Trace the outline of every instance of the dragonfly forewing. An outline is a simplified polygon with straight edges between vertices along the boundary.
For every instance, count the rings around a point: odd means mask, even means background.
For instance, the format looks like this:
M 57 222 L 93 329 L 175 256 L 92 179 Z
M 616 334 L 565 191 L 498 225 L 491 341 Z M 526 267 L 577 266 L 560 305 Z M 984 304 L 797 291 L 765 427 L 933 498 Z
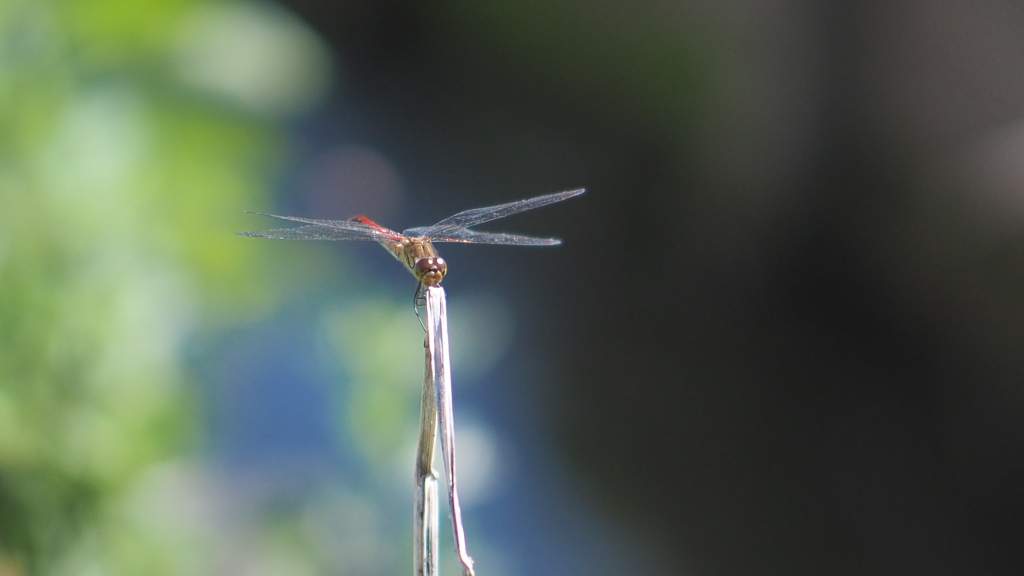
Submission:
M 503 233 L 495 233 L 479 232 L 463 228 L 458 228 L 449 231 L 428 236 L 431 242 L 450 242 L 501 245 L 530 246 L 551 246 L 561 244 L 561 240 L 554 238 L 542 238 Z
M 247 232 L 240 232 L 239 235 L 255 237 L 279 239 L 343 240 L 370 241 L 394 240 L 401 237 L 398 233 L 378 225 L 372 226 L 358 221 L 348 220 L 326 220 L 258 213 L 254 214 L 285 220 L 306 223 L 307 225 L 294 228 L 286 228 Z
M 237 233 L 244 236 L 274 239 L 311 240 L 340 240 L 363 241 L 389 241 L 388 237 L 363 230 L 338 228 L 319 225 L 306 225 L 301 227 L 272 229 L 260 231 L 242 232 Z
M 427 236 L 433 239 L 437 239 L 457 229 L 471 227 L 486 222 L 565 200 L 583 193 L 585 189 L 576 189 L 532 198 L 495 206 L 467 210 L 444 219 L 432 226 L 407 230 L 403 234 L 414 236 Z M 465 242 L 467 240 L 453 240 Z

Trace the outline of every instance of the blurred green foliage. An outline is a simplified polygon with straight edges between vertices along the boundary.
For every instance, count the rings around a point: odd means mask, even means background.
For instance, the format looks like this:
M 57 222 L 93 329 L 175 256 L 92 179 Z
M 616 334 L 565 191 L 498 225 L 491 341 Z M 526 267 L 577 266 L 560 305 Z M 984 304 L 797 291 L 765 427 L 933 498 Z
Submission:
M 279 291 L 273 277 L 261 265 L 272 246 L 257 250 L 231 233 L 251 226 L 241 210 L 263 204 L 285 147 L 273 117 L 298 100 L 269 99 L 278 108 L 260 110 L 231 99 L 230 90 L 204 89 L 200 82 L 186 82 L 188 61 L 180 56 L 204 45 L 192 35 L 211 7 L 195 0 L 4 0 L 0 2 L 0 574 L 196 574 L 204 563 L 206 542 L 202 530 L 161 520 L 162 496 L 153 483 L 155 472 L 202 441 L 198 403 L 181 360 L 182 341 L 200 332 L 252 317 L 267 309 Z M 241 8 L 253 17 L 247 30 L 273 29 L 273 12 Z M 300 49 L 310 43 L 284 28 Z
M 351 382 L 347 395 L 338 395 L 337 418 L 341 433 L 352 440 L 360 455 L 375 473 L 385 476 L 393 470 L 397 456 L 403 466 L 414 459 L 408 452 L 418 432 L 420 395 L 414 385 L 423 378 L 423 345 L 422 332 L 416 330 L 408 306 L 395 306 L 395 301 L 377 298 L 354 300 L 344 307 L 337 307 L 324 315 L 324 329 L 344 378 Z
M 334 69 L 328 50 L 302 22 L 268 3 L 201 0 L 0 0 L 0 575 L 194 575 L 232 571 L 267 574 L 391 574 L 408 568 L 411 502 L 409 498 L 423 353 L 422 337 L 408 304 L 412 281 L 390 298 L 371 282 L 345 288 L 345 298 L 333 298 L 325 288 L 348 284 L 326 258 L 332 251 L 316 244 L 264 242 L 233 235 L 266 224 L 242 211 L 270 205 L 270 184 L 291 158 L 282 122 L 309 109 L 325 92 Z M 217 470 L 215 458 L 203 459 L 209 434 L 201 378 L 231 389 L 224 401 L 235 407 L 260 391 L 244 380 L 236 389 L 208 357 L 242 345 L 223 335 L 251 324 L 271 330 L 284 302 L 301 299 L 320 321 L 315 355 L 337 377 L 331 388 L 339 446 L 352 448 L 345 474 L 316 476 L 296 494 L 275 493 L 272 479 Z M 468 337 L 461 347 L 467 374 L 492 364 L 507 344 L 510 323 L 465 299 L 463 327 L 478 319 L 503 336 L 498 347 Z M 275 460 L 268 465 L 290 481 L 304 477 Z M 355 295 L 373 285 L 371 297 Z

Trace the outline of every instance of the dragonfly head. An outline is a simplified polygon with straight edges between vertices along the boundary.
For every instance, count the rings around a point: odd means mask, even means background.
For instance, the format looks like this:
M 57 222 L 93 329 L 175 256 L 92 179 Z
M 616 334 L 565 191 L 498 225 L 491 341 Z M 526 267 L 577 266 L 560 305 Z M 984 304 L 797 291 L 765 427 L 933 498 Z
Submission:
M 426 286 L 435 286 L 439 284 L 446 274 L 447 270 L 447 262 L 441 257 L 435 256 L 419 258 L 414 265 L 414 274 L 421 283 Z

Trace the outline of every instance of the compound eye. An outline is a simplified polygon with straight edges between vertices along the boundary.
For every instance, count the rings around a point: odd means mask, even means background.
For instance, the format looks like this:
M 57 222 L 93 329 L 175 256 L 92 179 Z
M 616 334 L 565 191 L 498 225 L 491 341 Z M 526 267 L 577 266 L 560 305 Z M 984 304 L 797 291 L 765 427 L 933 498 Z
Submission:
M 434 286 L 439 284 L 445 275 L 447 270 L 447 265 L 443 258 L 437 257 L 429 257 L 417 260 L 414 266 L 416 276 L 425 286 Z
M 434 258 L 420 258 L 415 262 L 414 267 L 416 277 L 421 277 L 436 269 L 436 265 L 434 262 Z

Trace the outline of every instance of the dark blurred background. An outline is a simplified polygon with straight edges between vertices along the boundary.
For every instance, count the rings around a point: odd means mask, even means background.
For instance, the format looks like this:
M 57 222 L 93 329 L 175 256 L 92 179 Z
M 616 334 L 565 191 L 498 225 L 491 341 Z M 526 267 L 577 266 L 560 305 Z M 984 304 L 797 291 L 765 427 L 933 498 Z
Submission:
M 1024 563 L 1024 6 L 1014 2 L 708 2 L 372 1 L 251 3 L 163 0 L 140 6 L 116 0 L 8 1 L 0 13 L 0 574 L 393 574 L 410 570 L 411 476 L 422 334 L 409 308 L 415 282 L 376 246 L 259 241 L 230 233 L 276 225 L 243 210 L 339 219 L 361 213 L 397 229 L 429 224 L 458 211 L 580 186 L 585 196 L 483 228 L 562 237 L 560 249 L 439 245 L 447 259 L 461 465 L 465 474 L 469 547 L 481 574 L 1022 574 Z M 457 573 L 447 542 L 445 573 Z

